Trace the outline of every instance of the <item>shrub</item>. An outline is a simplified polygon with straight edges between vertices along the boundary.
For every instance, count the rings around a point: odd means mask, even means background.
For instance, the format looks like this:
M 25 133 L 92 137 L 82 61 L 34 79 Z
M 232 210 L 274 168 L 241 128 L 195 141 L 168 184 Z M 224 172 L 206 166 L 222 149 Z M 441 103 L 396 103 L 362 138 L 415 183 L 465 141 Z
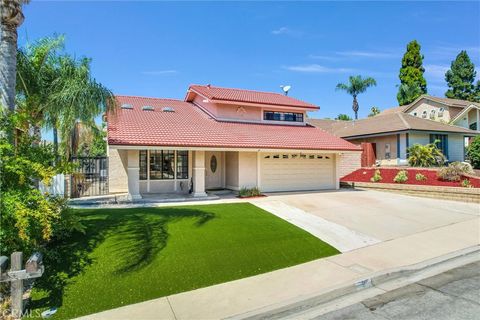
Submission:
M 480 169 L 480 135 L 474 138 L 471 142 L 467 150 L 467 157 L 470 161 L 472 165 L 475 169 Z
M 461 186 L 467 188 L 472 188 L 473 186 L 471 184 L 470 180 L 466 179 L 464 179 L 463 181 L 462 179 Z
M 400 170 L 394 178 L 393 181 L 397 183 L 405 183 L 408 179 L 408 174 L 406 170 Z
M 437 175 L 441 180 L 450 181 L 460 181 L 462 176 L 463 175 L 468 174 L 472 174 L 473 172 L 472 168 L 471 167 L 468 163 L 456 162 L 451 162 L 448 167 L 441 168 L 438 172 Z
M 426 145 L 415 144 L 407 149 L 408 155 L 408 162 L 410 166 L 415 167 L 426 167 L 439 166 L 444 165 L 445 161 L 446 161 L 445 157 L 435 143 L 431 143 Z
M 427 180 L 426 176 L 420 173 L 417 173 L 415 176 L 416 181 L 425 181 Z
M 33 251 L 37 250 L 54 239 L 67 237 L 74 230 L 82 231 L 82 227 L 76 215 L 69 210 L 65 199 L 42 194 L 36 187 L 39 181 L 48 184 L 53 176 L 59 171 L 59 166 L 52 166 L 54 155 L 52 148 L 47 145 L 33 145 L 31 137 L 19 135 L 16 148 L 11 145 L 5 137 L 0 137 L 0 192 L 1 196 L 0 207 L 0 219 L 1 223 L 0 236 L 0 254 L 8 255 L 14 251 L 23 251 L 26 257 Z M 1 125 L 0 131 L 9 132 L 8 128 L 11 124 L 7 122 Z
M 382 180 L 382 178 L 380 170 L 376 169 L 378 170 L 375 170 L 374 174 L 370 180 L 372 181 L 370 182 L 378 182 Z
M 258 187 L 248 188 L 242 187 L 239 192 L 239 197 L 243 198 L 246 197 L 251 197 L 260 196 L 261 194 L 261 193 Z

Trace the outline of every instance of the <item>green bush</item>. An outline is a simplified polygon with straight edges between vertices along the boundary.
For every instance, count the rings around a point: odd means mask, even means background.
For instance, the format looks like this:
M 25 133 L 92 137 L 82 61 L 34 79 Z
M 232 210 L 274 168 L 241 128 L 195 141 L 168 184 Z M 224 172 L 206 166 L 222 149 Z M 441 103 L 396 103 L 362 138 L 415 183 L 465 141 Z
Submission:
M 417 173 L 415 176 L 416 181 L 425 181 L 427 180 L 426 176 L 420 173 Z
M 378 182 L 382 180 L 381 174 L 380 170 L 376 169 L 378 170 L 375 170 L 374 174 L 370 180 L 372 181 L 370 182 Z
M 408 179 L 408 174 L 406 170 L 400 170 L 394 178 L 393 181 L 396 183 L 405 183 Z
M 440 149 L 439 150 L 435 143 L 431 143 L 426 145 L 416 144 L 413 145 L 407 149 L 408 155 L 408 162 L 410 166 L 415 167 L 427 167 L 440 166 L 444 165 L 446 160 Z
M 437 173 L 437 175 L 441 180 L 450 181 L 460 181 L 462 176 L 462 175 L 469 174 L 473 174 L 473 171 L 471 167 L 468 163 L 456 162 L 452 162 L 446 167 L 441 168 Z
M 242 187 L 239 192 L 239 197 L 243 198 L 246 197 L 253 197 L 262 195 L 258 187 L 248 188 Z
M 480 169 L 480 135 L 474 138 L 471 142 L 467 150 L 467 157 L 470 161 L 474 169 Z
M 1 196 L 0 207 L 1 228 L 0 233 L 0 254 L 8 255 L 14 251 L 23 251 L 27 255 L 43 246 L 53 239 L 66 237 L 74 230 L 83 230 L 79 220 L 68 208 L 65 199 L 42 194 L 37 187 L 39 181 L 48 184 L 61 166 L 53 166 L 54 155 L 52 148 L 47 145 L 34 145 L 30 137 L 20 135 L 15 149 L 4 137 L 0 137 L 0 192 Z M 11 122 L 2 123 L 0 131 L 9 132 Z
M 466 179 L 462 180 L 461 185 L 461 186 L 467 188 L 471 188 L 473 187 L 470 181 L 471 180 Z

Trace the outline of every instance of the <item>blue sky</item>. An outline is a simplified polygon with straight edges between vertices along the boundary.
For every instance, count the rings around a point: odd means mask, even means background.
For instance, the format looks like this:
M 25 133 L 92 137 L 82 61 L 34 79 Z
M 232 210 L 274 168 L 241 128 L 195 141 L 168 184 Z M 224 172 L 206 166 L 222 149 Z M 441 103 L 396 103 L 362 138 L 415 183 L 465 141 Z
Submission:
M 86 56 L 93 59 L 92 68 L 95 78 L 119 94 L 173 98 L 183 99 L 188 85 L 194 83 L 280 92 L 280 84 L 292 84 L 290 95 L 318 105 L 322 108 L 311 117 L 334 117 L 340 113 L 351 114 L 351 97 L 344 93 L 335 91 L 336 84 L 347 80 L 348 76 L 358 74 L 375 77 L 378 85 L 359 97 L 361 117 L 367 116 L 372 105 L 383 109 L 397 105 L 396 95 L 401 58 L 409 41 L 417 39 L 422 46 L 428 90 L 431 95 L 443 96 L 446 89 L 444 73 L 460 50 L 466 50 L 479 70 L 480 64 L 480 2 L 245 2 L 158 2 L 120 1 L 98 2 L 45 1 L 35 0 L 25 8 L 26 21 L 19 31 L 19 45 L 56 33 L 66 35 L 66 51 L 79 56 Z

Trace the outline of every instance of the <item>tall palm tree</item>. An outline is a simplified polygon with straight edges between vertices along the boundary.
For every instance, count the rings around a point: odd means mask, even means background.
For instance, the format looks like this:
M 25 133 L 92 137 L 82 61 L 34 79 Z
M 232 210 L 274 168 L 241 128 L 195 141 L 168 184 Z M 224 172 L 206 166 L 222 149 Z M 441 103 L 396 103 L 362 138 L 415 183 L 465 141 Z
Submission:
M 64 56 L 59 59 L 59 67 L 57 71 L 58 76 L 52 83 L 52 94 L 50 98 L 49 110 L 47 114 L 48 123 L 53 132 L 55 148 L 58 149 L 58 135 L 60 135 L 61 142 L 64 148 L 66 158 L 76 155 L 76 151 L 74 140 L 77 123 L 81 122 L 84 127 L 96 128 L 95 117 L 99 115 L 103 112 L 115 110 L 116 104 L 113 93 L 107 88 L 98 82 L 91 76 L 90 65 L 91 60 L 87 58 L 83 58 L 79 60 L 73 58 L 69 56 Z
M 17 31 L 18 27 L 24 22 L 24 16 L 22 10 L 22 5 L 28 3 L 30 0 L 0 0 L 0 111 L 4 112 L 7 109 L 11 111 L 15 111 L 15 97 L 16 75 L 17 40 L 18 36 Z
M 372 86 L 376 86 L 376 80 L 370 77 L 364 78 L 359 75 L 355 76 L 350 76 L 348 84 L 342 83 L 338 83 L 335 90 L 341 90 L 345 91 L 353 97 L 353 103 L 352 108 L 355 115 L 355 119 L 358 119 L 358 115 L 359 105 L 357 99 L 358 94 L 365 92 L 368 88 Z
M 23 124 L 26 132 L 33 128 L 33 134 L 37 143 L 41 141 L 41 127 L 45 125 L 46 115 L 50 106 L 51 84 L 57 76 L 56 72 L 58 57 L 58 51 L 63 48 L 64 40 L 62 35 L 57 37 L 49 37 L 43 38 L 18 50 L 17 57 L 17 82 L 16 86 L 18 110 L 17 111 L 22 114 L 27 121 Z

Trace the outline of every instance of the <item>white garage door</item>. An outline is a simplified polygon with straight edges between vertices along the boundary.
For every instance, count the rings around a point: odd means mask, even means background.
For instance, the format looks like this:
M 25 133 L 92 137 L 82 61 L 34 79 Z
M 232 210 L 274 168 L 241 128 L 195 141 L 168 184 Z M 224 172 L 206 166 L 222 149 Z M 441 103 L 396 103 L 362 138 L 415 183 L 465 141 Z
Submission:
M 261 175 L 260 182 L 261 190 L 266 192 L 279 191 L 294 191 L 328 189 L 334 189 L 336 185 L 335 180 L 334 154 L 310 154 L 288 153 L 261 153 Z

